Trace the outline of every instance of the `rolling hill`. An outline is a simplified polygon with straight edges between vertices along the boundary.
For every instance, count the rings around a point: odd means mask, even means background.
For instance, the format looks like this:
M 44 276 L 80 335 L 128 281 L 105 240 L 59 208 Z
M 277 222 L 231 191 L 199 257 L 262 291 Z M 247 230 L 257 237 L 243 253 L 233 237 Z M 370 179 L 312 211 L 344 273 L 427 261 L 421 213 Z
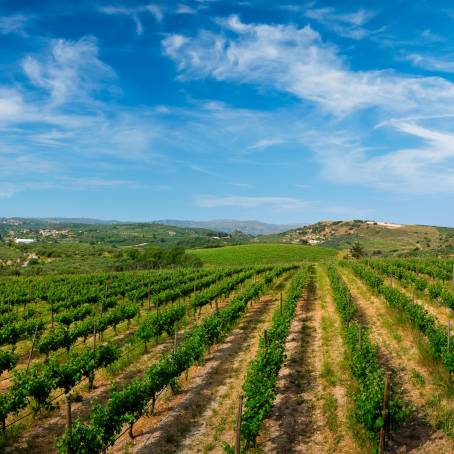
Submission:
M 454 228 L 416 225 L 407 225 L 373 221 L 354 220 L 350 221 L 323 221 L 277 234 L 257 237 L 256 241 L 263 242 L 277 242 L 297 244 L 316 244 L 339 249 L 348 249 L 354 242 L 359 241 L 367 253 L 374 255 L 412 253 L 410 254 L 440 253 L 447 254 L 454 253 Z
M 160 220 L 155 222 L 166 225 L 182 227 L 202 228 L 229 233 L 240 231 L 247 234 L 255 236 L 258 235 L 265 235 L 279 233 L 295 228 L 299 227 L 304 224 L 296 224 L 292 225 L 286 224 L 272 224 L 253 220 L 245 221 L 230 219 L 213 219 L 215 220 L 203 221 L 181 220 Z

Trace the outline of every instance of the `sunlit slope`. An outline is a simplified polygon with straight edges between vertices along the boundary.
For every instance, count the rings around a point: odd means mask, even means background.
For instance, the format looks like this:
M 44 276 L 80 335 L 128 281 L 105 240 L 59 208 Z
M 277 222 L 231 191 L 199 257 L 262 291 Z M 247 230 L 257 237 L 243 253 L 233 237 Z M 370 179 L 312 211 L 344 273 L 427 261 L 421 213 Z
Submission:
M 244 244 L 246 245 L 228 246 L 219 248 L 197 249 L 190 251 L 200 257 L 204 264 L 220 266 L 247 265 L 274 263 L 285 263 L 296 262 L 306 260 L 318 260 L 336 257 L 337 250 L 329 248 L 314 246 L 287 244 Z

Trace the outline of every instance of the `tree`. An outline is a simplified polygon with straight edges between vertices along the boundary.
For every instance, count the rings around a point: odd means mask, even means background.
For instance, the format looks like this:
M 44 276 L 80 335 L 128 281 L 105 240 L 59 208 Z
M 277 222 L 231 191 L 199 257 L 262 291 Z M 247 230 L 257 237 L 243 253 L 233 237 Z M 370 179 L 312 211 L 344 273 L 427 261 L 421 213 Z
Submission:
M 365 252 L 364 249 L 358 241 L 354 243 L 350 249 L 350 253 L 351 257 L 357 259 L 361 258 L 365 256 Z

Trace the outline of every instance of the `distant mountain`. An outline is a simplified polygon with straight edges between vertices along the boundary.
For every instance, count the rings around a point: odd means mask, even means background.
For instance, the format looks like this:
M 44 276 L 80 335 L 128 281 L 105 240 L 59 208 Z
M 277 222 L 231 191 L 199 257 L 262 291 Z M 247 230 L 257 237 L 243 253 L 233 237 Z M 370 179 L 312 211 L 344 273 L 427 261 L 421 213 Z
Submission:
M 255 236 L 260 235 L 276 234 L 299 227 L 304 226 L 304 224 L 271 224 L 253 220 L 249 221 L 245 221 L 230 219 L 218 219 L 206 221 L 176 220 L 170 220 L 158 220 L 156 223 L 180 227 L 194 227 L 229 233 L 236 231 L 240 231 L 247 234 Z
M 81 224 L 98 225 L 96 224 L 103 225 L 123 224 L 124 222 L 116 220 L 104 220 L 89 218 L 72 218 L 52 217 L 47 218 L 39 218 L 39 220 L 52 223 L 65 224 Z

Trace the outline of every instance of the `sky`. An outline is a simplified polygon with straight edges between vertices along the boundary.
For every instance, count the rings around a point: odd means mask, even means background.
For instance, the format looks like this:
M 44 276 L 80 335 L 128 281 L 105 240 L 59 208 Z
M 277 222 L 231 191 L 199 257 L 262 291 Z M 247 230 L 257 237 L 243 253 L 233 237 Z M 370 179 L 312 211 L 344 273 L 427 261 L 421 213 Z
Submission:
M 304 223 L 327 219 L 364 219 L 436 225 L 454 226 L 454 5 L 449 1 L 264 1 L 185 0 L 160 2 L 136 1 L 0 0 L 0 216 L 46 217 L 51 216 L 147 221 L 166 218 L 203 220 L 219 218 L 254 219 L 277 223 Z

